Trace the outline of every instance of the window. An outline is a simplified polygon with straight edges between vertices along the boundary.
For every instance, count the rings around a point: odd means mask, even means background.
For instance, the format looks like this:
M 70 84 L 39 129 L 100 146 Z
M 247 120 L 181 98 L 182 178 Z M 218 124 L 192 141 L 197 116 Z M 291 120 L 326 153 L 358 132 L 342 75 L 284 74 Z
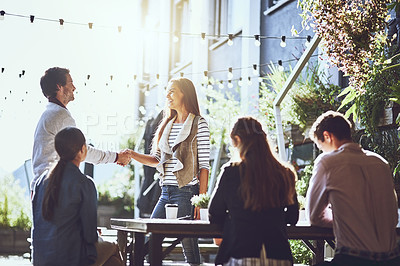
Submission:
M 241 15 L 241 10 L 243 10 L 242 5 L 247 5 L 246 1 L 236 0 L 215 0 L 214 5 L 214 35 L 218 36 L 237 33 L 241 30 L 243 23 L 243 15 Z

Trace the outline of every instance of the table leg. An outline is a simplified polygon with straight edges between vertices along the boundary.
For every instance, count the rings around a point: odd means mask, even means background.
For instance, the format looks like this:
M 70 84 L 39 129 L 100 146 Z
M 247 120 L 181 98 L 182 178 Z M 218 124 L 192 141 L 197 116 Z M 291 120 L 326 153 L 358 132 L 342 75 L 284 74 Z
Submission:
M 122 256 L 122 258 L 125 264 L 126 264 L 127 260 L 127 232 L 118 230 L 117 233 L 117 240 L 118 246 Z
M 144 264 L 144 250 L 145 234 L 136 232 L 134 235 L 135 240 L 134 244 L 133 261 L 135 266 L 143 266 Z
M 151 234 L 150 237 L 150 242 L 149 255 L 150 265 L 154 265 L 157 266 L 162 265 L 162 244 L 164 237 L 161 235 L 155 234 Z
M 313 243 L 315 250 L 315 254 L 313 257 L 313 265 L 316 264 L 323 263 L 324 261 L 324 251 L 325 247 L 324 240 L 314 240 Z

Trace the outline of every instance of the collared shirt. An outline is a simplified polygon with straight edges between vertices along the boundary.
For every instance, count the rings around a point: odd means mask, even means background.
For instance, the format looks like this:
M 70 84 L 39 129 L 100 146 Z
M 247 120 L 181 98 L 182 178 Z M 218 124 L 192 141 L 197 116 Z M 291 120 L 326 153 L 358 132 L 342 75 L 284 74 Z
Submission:
M 306 198 L 306 212 L 312 225 L 327 227 L 332 227 L 337 241 L 337 250 L 349 249 L 372 253 L 392 252 L 396 247 L 396 227 L 398 220 L 397 203 L 395 195 L 392 174 L 388 164 L 382 157 L 375 153 L 363 150 L 357 143 L 347 143 L 332 152 L 322 154 L 316 159 L 312 176 Z
M 59 101 L 57 98 L 51 97 L 47 99 L 50 101 L 48 102 L 54 103 L 66 109 L 67 109 L 65 105 Z

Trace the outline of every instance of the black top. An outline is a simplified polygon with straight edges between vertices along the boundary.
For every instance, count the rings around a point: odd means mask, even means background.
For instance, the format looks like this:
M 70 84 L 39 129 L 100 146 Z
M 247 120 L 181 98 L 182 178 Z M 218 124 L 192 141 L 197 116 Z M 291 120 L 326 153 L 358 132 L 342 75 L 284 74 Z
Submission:
M 220 224 L 223 228 L 223 240 L 218 252 L 215 262 L 217 264 L 227 263 L 230 257 L 237 258 L 260 257 L 262 246 L 264 244 L 268 258 L 293 261 L 286 231 L 287 224 L 297 224 L 299 212 L 298 209 L 297 195 L 295 200 L 295 204 L 285 207 L 267 209 L 266 211 L 257 212 L 244 209 L 244 203 L 242 198 L 238 191 L 241 182 L 240 179 L 239 167 L 231 165 L 225 168 L 209 206 L 210 222 Z

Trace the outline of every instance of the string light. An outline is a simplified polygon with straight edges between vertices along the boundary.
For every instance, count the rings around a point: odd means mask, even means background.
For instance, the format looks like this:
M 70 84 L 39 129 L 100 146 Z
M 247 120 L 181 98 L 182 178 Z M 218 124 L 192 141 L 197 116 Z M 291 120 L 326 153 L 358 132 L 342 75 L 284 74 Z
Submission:
M 254 75 L 258 75 L 259 74 L 257 70 L 257 65 L 255 64 L 253 64 L 253 73 Z
M 0 20 L 4 20 L 5 15 L 5 11 L 3 10 L 1 10 L 0 13 Z
M 64 29 L 64 20 L 63 19 L 59 19 L 60 28 L 61 30 Z
M 243 81 L 242 77 L 240 77 L 238 83 L 238 84 L 241 88 L 243 85 Z
M 213 87 L 211 82 L 209 79 L 208 84 L 207 88 L 210 90 L 214 88 Z
M 309 35 L 308 34 L 305 44 L 305 45 L 307 48 L 310 44 L 311 40 L 311 36 Z
M 203 78 L 204 82 L 207 82 L 208 80 L 208 71 L 204 71 L 204 77 Z
M 91 79 L 90 78 L 90 74 L 87 75 L 87 80 Z
M 135 74 L 133 78 L 134 79 L 134 83 L 137 79 L 137 75 Z
M 206 33 L 202 32 L 201 35 L 201 44 L 204 44 L 202 45 L 206 44 L 206 38 L 205 40 L 206 36 Z
M 232 68 L 231 66 L 228 70 L 228 72 L 227 76 L 228 80 L 231 80 L 233 77 Z
M 30 15 L 30 22 L 33 23 L 34 21 L 35 16 L 34 15 Z
M 224 89 L 224 86 L 223 81 L 222 79 L 219 83 L 218 87 L 220 88 L 218 89 Z
M 252 85 L 252 81 L 250 76 L 249 75 L 248 80 L 247 82 L 249 86 Z
M 282 60 L 278 60 L 278 66 L 279 64 L 278 69 L 280 71 L 284 71 L 284 69 L 283 65 Z
M 184 77 L 184 72 L 180 72 L 180 77 Z
M 88 25 L 90 30 L 91 28 L 92 30 L 93 25 L 94 24 L 89 22 Z
M 282 48 L 286 47 L 286 36 L 281 36 L 281 40 L 280 45 Z
M 110 75 L 110 79 L 112 82 L 113 78 L 113 75 Z
M 160 84 L 160 75 L 158 74 L 156 74 L 156 83 L 159 84 Z
M 231 80 L 228 80 L 228 88 L 231 88 L 229 89 L 233 88 L 233 85 Z
M 122 30 L 122 26 L 118 26 L 118 31 L 120 34 Z
M 255 46 L 259 47 L 261 44 L 260 39 L 260 35 L 254 35 L 255 40 L 254 44 L 255 42 Z
M 4 73 L 5 69 L 3 66 L 1 69 L 1 73 Z
M 179 38 L 177 34 L 175 33 L 174 32 L 173 39 L 174 44 L 175 43 L 179 42 Z
M 230 46 L 234 45 L 233 44 L 233 34 L 229 34 L 228 36 L 228 40 L 227 44 Z

